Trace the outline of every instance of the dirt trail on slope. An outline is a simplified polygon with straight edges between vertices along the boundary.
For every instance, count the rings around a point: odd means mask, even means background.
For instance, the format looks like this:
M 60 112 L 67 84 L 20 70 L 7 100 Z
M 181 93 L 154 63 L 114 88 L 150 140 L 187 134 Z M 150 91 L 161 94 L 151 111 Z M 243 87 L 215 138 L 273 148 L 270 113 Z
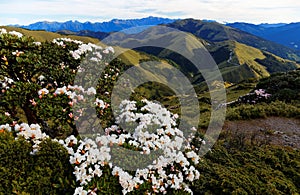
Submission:
M 269 118 L 238 121 L 226 121 L 223 127 L 223 131 L 239 132 L 244 132 L 249 139 L 253 135 L 257 140 L 273 144 L 287 146 L 300 149 L 300 119 L 287 118 L 279 117 L 267 117 Z

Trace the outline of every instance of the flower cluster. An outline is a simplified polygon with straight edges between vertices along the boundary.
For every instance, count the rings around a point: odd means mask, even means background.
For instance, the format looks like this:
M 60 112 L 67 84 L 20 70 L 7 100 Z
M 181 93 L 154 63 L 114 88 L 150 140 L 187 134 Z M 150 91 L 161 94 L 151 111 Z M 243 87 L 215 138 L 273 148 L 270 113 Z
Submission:
M 10 31 L 9 34 L 14 36 L 18 36 L 16 37 L 20 38 L 24 35 L 23 34 L 15 31 Z
M 100 46 L 90 43 L 86 44 L 80 41 L 69 39 L 71 38 L 56 38 L 58 39 L 54 39 L 52 42 L 62 47 L 65 47 L 67 42 L 76 44 L 79 46 L 78 49 L 75 50 L 70 52 L 74 59 L 80 59 L 82 55 L 86 54 L 88 52 L 93 52 L 94 57 L 90 58 L 91 61 L 101 62 L 102 57 L 101 53 L 105 54 L 114 53 L 114 49 L 112 47 L 108 47 L 104 49 Z
M 3 28 L 1 28 L 0 31 L 0 35 L 5 34 L 7 34 L 7 30 Z
M 25 53 L 22 51 L 17 50 L 13 52 L 12 51 L 12 55 L 19 57 L 22 53 L 23 54 Z
M 0 31 L 0 35 L 4 34 L 9 34 L 13 36 L 15 36 L 19 38 L 23 37 L 23 34 L 19 32 L 14 31 L 10 31 L 7 33 L 7 30 L 3 28 L 1 28 Z
M 0 80 L 0 87 L 6 89 L 8 89 L 10 85 L 14 82 L 13 80 L 7 77 L 4 77 L 3 80 Z
M 15 124 L 11 125 L 7 124 L 3 125 L 0 125 L 0 129 L 1 131 L 5 130 L 9 132 L 14 131 L 15 134 L 16 132 L 16 139 L 21 136 L 23 137 L 28 141 L 32 142 L 33 144 L 32 148 L 33 148 L 32 154 L 34 154 L 38 151 L 40 143 L 47 138 L 49 138 L 49 136 L 44 133 L 42 133 L 41 128 L 38 124 L 32 124 L 30 125 L 26 123 L 21 123 L 23 124 Z
M 65 47 L 67 42 L 71 43 L 74 43 L 78 45 L 83 44 L 83 42 L 81 41 L 75 40 L 68 38 L 55 38 L 57 39 L 53 39 L 52 42 L 53 43 L 57 44 L 59 46 Z
M 268 93 L 263 89 L 256 89 L 258 90 L 254 90 L 254 92 L 247 93 L 246 95 L 240 96 L 237 100 L 225 103 L 218 105 L 217 109 L 223 107 L 225 107 L 231 105 L 235 105 L 244 103 L 253 104 L 254 104 L 265 101 L 272 95 Z
M 267 93 L 266 93 L 264 89 L 258 89 L 251 93 L 249 93 L 243 96 L 239 97 L 238 101 L 242 103 L 246 103 L 253 104 L 260 103 L 258 102 L 264 101 L 270 97 L 272 95 Z
M 270 97 L 272 95 L 267 93 L 266 93 L 264 89 L 257 89 L 259 90 L 255 90 L 254 93 L 259 97 L 264 97 L 266 99 Z
M 85 89 L 81 86 L 76 85 L 72 86 L 73 85 L 67 85 L 69 86 L 65 86 L 51 90 L 53 94 L 50 94 L 50 92 L 47 88 L 43 88 L 38 91 L 39 98 L 40 100 L 47 97 L 48 94 L 54 97 L 65 96 L 67 96 L 69 100 L 68 105 L 73 108 L 75 108 L 74 104 L 75 105 L 79 102 L 85 102 L 92 97 L 96 96 L 96 90 L 93 86 L 87 89 Z M 97 107 L 101 109 L 101 113 L 110 106 L 109 105 L 109 104 L 98 98 L 96 98 L 93 103 L 95 105 L 96 109 Z M 75 114 L 75 115 L 71 112 L 68 114 L 70 118 L 75 118 L 73 119 L 78 120 L 79 117 L 83 115 L 83 113 L 84 109 L 80 107 L 78 110 L 74 110 Z M 34 106 L 38 103 L 33 99 L 29 102 Z M 64 107 L 63 110 L 67 110 Z
M 199 157 L 189 144 L 183 135 L 183 132 L 176 128 L 176 120 L 178 116 L 171 113 L 159 104 L 145 100 L 143 100 L 144 106 L 139 110 L 136 106 L 136 102 L 125 100 L 120 104 L 120 114 L 116 121 L 117 125 L 123 122 L 138 122 L 132 133 L 125 131 L 116 125 L 105 129 L 106 135 L 97 135 L 95 139 L 87 138 L 79 141 L 73 136 L 67 138 L 63 144 L 69 152 L 70 156 L 70 163 L 74 165 L 75 169 L 74 173 L 81 186 L 76 191 L 88 193 L 88 190 L 92 191 L 95 189 L 89 189 L 88 183 L 95 177 L 100 177 L 102 173 L 101 168 L 107 165 L 112 169 L 112 174 L 119 177 L 119 181 L 123 189 L 123 194 L 130 192 L 137 188 L 144 183 L 150 183 L 152 187 L 152 191 L 156 193 L 167 193 L 167 189 L 182 189 L 190 192 L 186 182 L 192 181 L 199 178 L 199 173 L 193 165 L 199 164 Z M 113 147 L 122 147 L 128 145 L 132 148 L 137 149 L 138 153 L 146 156 L 151 154 L 151 151 L 156 151 L 160 150 L 162 153 L 144 169 L 138 169 L 133 176 L 122 168 L 113 163 L 111 151 Z

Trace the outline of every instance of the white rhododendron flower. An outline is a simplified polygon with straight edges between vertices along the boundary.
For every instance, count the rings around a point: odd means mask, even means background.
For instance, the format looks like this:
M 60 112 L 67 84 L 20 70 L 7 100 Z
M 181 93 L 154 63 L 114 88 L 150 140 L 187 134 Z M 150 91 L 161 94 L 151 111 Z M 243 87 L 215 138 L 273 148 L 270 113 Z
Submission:
M 41 42 L 33 42 L 36 46 L 40 46 L 41 44 Z
M 20 38 L 24 35 L 22 33 L 14 31 L 10 31 L 9 33 L 10 35 L 17 36 L 19 38 Z
M 1 28 L 0 31 L 0 35 L 3 34 L 7 34 L 7 30 L 3 28 Z
M 9 133 L 11 130 L 11 128 L 9 124 L 4 124 L 6 125 L 0 125 L 0 131 L 7 130 Z
M 88 193 L 88 191 L 84 190 L 83 187 L 80 187 L 76 188 L 76 189 L 74 193 L 74 195 L 87 195 Z
M 50 91 L 45 88 L 44 88 L 38 91 L 39 96 L 40 95 L 47 95 L 49 92 Z

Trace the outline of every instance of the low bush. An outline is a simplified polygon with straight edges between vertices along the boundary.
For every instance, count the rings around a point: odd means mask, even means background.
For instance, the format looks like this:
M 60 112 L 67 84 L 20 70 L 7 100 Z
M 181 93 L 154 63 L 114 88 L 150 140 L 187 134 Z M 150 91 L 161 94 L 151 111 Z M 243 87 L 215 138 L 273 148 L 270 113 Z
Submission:
M 245 104 L 235 107 L 228 107 L 227 112 L 226 119 L 231 120 L 246 120 L 250 119 L 263 118 L 271 116 L 292 117 L 299 117 L 300 115 L 300 108 L 290 104 L 280 101 L 275 101 L 268 104 L 266 103 L 254 104 L 256 105 L 249 104 Z
M 200 179 L 194 182 L 192 189 L 195 194 L 296 194 L 300 193 L 300 187 L 299 183 L 300 179 L 300 156 L 299 150 L 295 150 L 276 146 L 272 146 L 266 145 L 262 146 L 248 145 L 242 150 L 231 145 L 228 145 L 228 142 L 223 140 L 217 143 L 212 150 L 212 152 L 205 155 L 202 161 L 197 168 L 201 172 Z
M 69 156 L 65 148 L 57 142 L 48 139 L 39 144 L 40 148 L 38 152 L 32 155 L 32 144 L 23 138 L 16 139 L 11 132 L 1 131 L 0 136 L 0 194 L 73 194 L 75 187 L 75 180 L 72 172 L 72 168 L 69 162 Z

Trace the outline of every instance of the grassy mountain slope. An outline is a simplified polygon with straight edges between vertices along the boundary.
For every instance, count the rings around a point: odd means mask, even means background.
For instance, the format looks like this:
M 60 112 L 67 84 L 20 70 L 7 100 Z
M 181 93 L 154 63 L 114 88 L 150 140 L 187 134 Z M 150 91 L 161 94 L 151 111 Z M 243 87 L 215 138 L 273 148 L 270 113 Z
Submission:
M 237 82 L 244 79 L 251 78 L 261 78 L 266 77 L 275 72 L 283 72 L 296 69 L 300 66 L 294 62 L 289 60 L 283 59 L 270 53 L 260 50 L 250 46 L 233 41 L 224 41 L 226 42 L 219 43 L 215 46 L 211 46 L 211 48 L 208 48 L 212 54 L 214 58 L 218 60 L 218 64 L 220 69 L 223 74 L 224 80 L 232 82 Z M 223 52 L 223 58 L 221 57 Z
M 8 30 L 9 31 L 16 31 L 21 33 L 27 36 L 32 36 L 37 41 L 43 42 L 44 41 L 51 41 L 56 38 L 68 37 L 69 38 L 78 40 L 88 43 L 88 42 L 96 44 L 100 43 L 98 39 L 89 37 L 78 36 L 74 35 L 63 35 L 56 33 L 39 30 L 34 31 L 21 28 L 4 26 L 0 27 L 0 28 L 4 28 Z
M 0 26 L 0 28 L 3 28 L 8 30 L 9 31 L 16 31 L 21 33 L 27 36 L 31 36 L 32 37 L 37 41 L 43 42 L 46 41 L 51 41 L 56 38 L 69 38 L 82 41 L 81 42 L 98 44 L 102 46 L 106 45 L 99 41 L 99 39 L 87 36 L 81 35 L 73 35 L 73 33 L 69 31 L 67 32 L 61 33 L 57 33 L 39 30 L 29 30 L 21 28 L 16 27 Z M 135 65 L 139 63 L 139 61 L 148 59 L 150 58 L 146 54 L 142 54 L 133 50 L 127 50 L 127 51 L 123 53 L 120 57 L 125 64 L 130 65 Z M 115 49 L 124 50 L 124 49 L 119 47 Z
M 97 32 L 87 30 L 83 30 L 81 31 L 75 32 L 68 30 L 63 30 L 55 32 L 63 35 L 74 35 L 90 37 L 96 38 L 100 40 L 104 39 L 105 37 L 109 36 L 110 33 L 100 32 L 101 31 Z
M 114 47 L 115 50 L 122 54 L 119 57 L 125 65 L 130 65 L 140 66 L 140 63 L 146 61 L 153 60 L 158 62 L 158 64 L 154 64 L 148 65 L 144 64 L 144 69 L 147 73 L 142 76 L 150 80 L 155 80 L 159 81 L 166 82 L 166 78 L 155 74 L 159 72 L 163 75 L 163 71 L 166 71 L 172 67 L 168 61 L 150 55 L 145 53 L 138 52 L 133 50 L 120 47 Z M 12 27 L 3 27 L 9 31 L 13 31 L 14 30 L 23 34 L 27 36 L 32 36 L 35 40 L 43 42 L 44 41 L 51 41 L 56 38 L 60 38 L 67 37 L 73 39 L 82 41 L 87 43 L 89 42 L 103 46 L 106 46 L 97 39 L 89 37 L 73 35 L 65 35 L 51 32 L 41 31 L 33 31 L 20 28 Z M 147 90 L 146 89 L 146 93 L 150 93 L 151 89 Z M 141 75 L 136 75 L 137 77 Z
M 167 25 L 167 26 L 191 33 L 200 38 L 211 41 L 216 42 L 228 40 L 232 40 L 263 50 L 273 53 L 283 58 L 293 60 L 300 61 L 300 52 L 298 51 L 284 46 L 255 36 L 246 32 L 223 25 L 216 22 L 204 22 L 200 20 L 188 19 L 180 20 L 173 23 Z
M 215 42 L 207 41 L 196 37 L 210 53 L 219 67 L 225 81 L 234 82 L 236 83 L 249 78 L 260 78 L 269 76 L 270 73 L 284 71 L 293 70 L 299 67 L 299 65 L 292 61 L 284 59 L 273 54 L 267 52 L 235 41 L 229 40 Z M 195 37 L 191 34 L 187 34 L 182 40 L 178 40 L 175 32 L 161 32 L 162 28 L 152 27 L 140 33 L 136 34 L 127 35 L 123 33 L 118 33 L 111 35 L 109 42 L 112 44 L 118 45 L 122 47 L 130 47 L 142 45 L 150 45 L 156 41 L 162 44 L 165 42 L 169 44 L 170 47 L 174 47 L 178 45 L 186 49 L 191 53 L 195 53 L 190 46 L 194 45 Z M 147 46 L 136 48 L 136 49 L 156 56 L 161 58 L 165 58 L 173 61 L 178 68 L 192 79 L 196 84 L 204 80 L 198 73 L 198 71 L 191 62 L 180 55 L 168 49 Z M 221 34 L 225 31 L 222 31 Z

